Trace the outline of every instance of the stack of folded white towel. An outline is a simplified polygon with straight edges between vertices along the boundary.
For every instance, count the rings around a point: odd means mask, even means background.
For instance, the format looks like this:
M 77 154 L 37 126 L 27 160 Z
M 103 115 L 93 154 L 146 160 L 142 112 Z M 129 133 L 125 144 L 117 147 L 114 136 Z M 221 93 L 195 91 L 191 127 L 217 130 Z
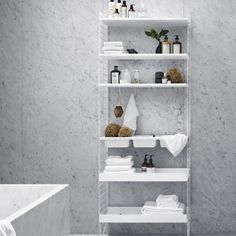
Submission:
M 119 41 L 112 41 L 114 42 L 110 41 L 112 42 L 104 42 L 104 46 L 103 48 L 104 54 L 120 54 L 124 53 L 124 49 L 123 42 Z
M 134 162 L 133 161 L 133 156 L 119 157 L 121 156 L 109 156 L 106 160 L 105 162 L 106 164 L 105 168 L 104 173 L 121 173 L 119 172 L 131 173 L 135 171 L 135 170 L 133 167 Z
M 146 215 L 153 214 L 174 214 L 184 214 L 185 209 L 185 205 L 184 204 L 179 202 L 178 199 L 179 198 L 175 195 L 159 195 L 156 200 L 156 202 L 154 201 L 149 201 L 145 203 L 141 210 L 142 214 L 148 214 Z

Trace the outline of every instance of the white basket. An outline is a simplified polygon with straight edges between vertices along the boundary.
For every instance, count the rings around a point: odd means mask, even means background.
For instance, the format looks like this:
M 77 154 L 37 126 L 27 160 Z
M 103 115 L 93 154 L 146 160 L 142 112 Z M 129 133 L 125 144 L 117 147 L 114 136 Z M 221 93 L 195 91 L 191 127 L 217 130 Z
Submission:
M 133 143 L 134 147 L 139 148 L 152 148 L 156 147 L 157 143 L 157 140 L 151 135 L 138 135 L 133 139 Z
M 126 148 L 130 146 L 131 142 L 130 140 L 122 140 L 118 139 L 114 140 L 110 139 L 112 140 L 105 140 L 105 146 L 108 148 Z

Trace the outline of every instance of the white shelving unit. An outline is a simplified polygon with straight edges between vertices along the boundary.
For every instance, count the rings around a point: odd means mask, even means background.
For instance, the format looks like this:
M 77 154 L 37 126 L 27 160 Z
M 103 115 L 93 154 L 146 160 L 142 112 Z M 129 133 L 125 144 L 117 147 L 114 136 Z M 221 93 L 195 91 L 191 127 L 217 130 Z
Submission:
M 149 18 L 123 19 L 99 18 L 99 25 L 100 53 L 99 80 L 98 84 L 99 88 L 99 115 L 99 169 L 99 210 L 100 234 L 109 234 L 108 223 L 172 223 L 187 224 L 186 236 L 190 236 L 190 178 L 191 174 L 190 139 L 190 81 L 189 77 L 190 71 L 190 44 L 191 40 L 190 36 L 191 24 L 189 18 Z M 189 138 L 187 147 L 186 164 L 186 168 L 160 168 L 156 169 L 155 173 L 143 173 L 138 169 L 132 173 L 104 173 L 105 160 L 108 155 L 108 149 L 105 145 L 106 140 L 127 140 L 131 141 L 136 139 L 136 137 L 122 138 L 111 138 L 103 137 L 103 133 L 104 125 L 109 123 L 109 96 L 113 94 L 113 89 L 135 89 L 137 88 L 141 89 L 148 88 L 153 89 L 182 88 L 188 92 L 182 94 L 187 94 L 186 101 L 187 108 L 186 133 Z M 141 207 L 113 207 L 109 206 L 109 199 L 108 187 L 114 182 L 141 182 L 157 182 L 157 184 L 161 182 L 179 182 L 187 185 L 186 198 L 186 214 L 165 214 L 145 215 L 141 214 Z M 160 27 L 173 29 L 180 28 L 186 32 L 185 48 L 186 53 L 180 54 L 117 54 L 113 55 L 109 54 L 103 54 L 101 49 L 104 41 L 109 41 L 109 28 L 118 27 L 122 31 L 122 27 Z M 114 60 L 127 60 L 127 62 L 134 60 L 153 60 L 160 61 L 171 60 L 183 63 L 185 68 L 186 83 L 180 84 L 154 84 L 150 83 L 134 84 L 108 84 L 109 70 L 109 62 Z M 158 136 L 154 137 L 147 137 L 147 139 L 154 139 L 159 140 Z

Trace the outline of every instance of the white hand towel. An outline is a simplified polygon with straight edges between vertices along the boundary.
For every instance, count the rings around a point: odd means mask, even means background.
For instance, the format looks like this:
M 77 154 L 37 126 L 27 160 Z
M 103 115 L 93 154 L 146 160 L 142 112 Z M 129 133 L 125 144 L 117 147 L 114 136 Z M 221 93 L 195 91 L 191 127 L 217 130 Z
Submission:
M 103 51 L 124 51 L 124 47 L 115 47 L 109 46 L 111 47 L 105 46 L 107 47 L 103 47 Z
M 124 171 L 110 171 L 104 170 L 104 173 L 134 173 L 135 172 L 135 168 L 131 168 L 130 170 Z
M 135 132 L 137 127 L 137 118 L 139 115 L 139 114 L 133 94 L 131 94 L 127 107 L 125 111 L 125 113 L 124 117 L 123 126 L 125 126 L 133 130 L 135 134 Z
M 111 47 L 109 46 L 118 47 L 123 47 L 123 42 L 121 41 L 110 41 L 108 42 L 104 42 L 104 47 Z
M 181 203 L 180 203 L 178 207 L 172 208 L 167 208 L 169 209 L 163 208 L 159 208 L 156 206 L 156 202 L 152 201 L 149 201 L 145 203 L 141 210 L 141 213 L 144 214 L 149 214 L 147 215 L 154 214 L 183 214 L 185 209 L 185 205 Z
M 132 168 L 131 164 L 130 166 L 105 166 L 105 170 L 108 171 L 128 171 L 132 169 Z
M 188 139 L 188 137 L 186 135 L 182 134 L 178 134 L 174 135 L 165 135 L 160 137 L 160 146 L 163 147 L 167 148 L 172 155 L 176 157 L 183 150 L 187 143 Z
M 178 196 L 174 195 L 167 195 L 161 194 L 157 197 L 156 202 L 159 203 L 170 203 L 174 202 L 174 203 L 178 202 Z
M 9 221 L 5 220 L 1 220 L 0 223 L 0 236 L 16 236 L 15 230 L 14 229 L 12 225 Z

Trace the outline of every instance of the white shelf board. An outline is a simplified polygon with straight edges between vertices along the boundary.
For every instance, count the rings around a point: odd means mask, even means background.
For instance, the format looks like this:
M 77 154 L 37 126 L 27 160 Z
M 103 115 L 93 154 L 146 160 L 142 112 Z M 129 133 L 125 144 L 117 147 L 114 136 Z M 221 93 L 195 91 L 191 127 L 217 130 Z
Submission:
M 149 173 L 141 172 L 141 170 L 136 168 L 136 172 L 130 173 L 121 173 L 123 172 L 115 173 L 100 173 L 99 176 L 99 181 L 102 182 L 187 182 L 189 177 L 189 169 L 187 168 L 156 168 L 156 169 L 155 173 Z
M 148 83 L 132 84 L 113 84 L 106 83 L 102 84 L 99 84 L 99 87 L 117 88 L 186 88 L 188 86 L 187 83 L 181 83 L 163 84 Z
M 110 27 L 155 27 L 187 27 L 189 20 L 188 22 L 188 18 L 134 18 L 130 19 L 126 18 L 125 19 L 121 18 L 100 18 L 100 23 L 102 23 Z
M 187 223 L 187 215 L 185 214 L 170 213 L 172 214 L 165 213 L 148 215 L 141 214 L 141 207 L 108 207 L 108 210 L 106 214 L 100 214 L 99 219 L 100 223 Z
M 158 54 L 152 53 L 148 54 L 144 54 L 138 53 L 140 54 L 134 54 L 122 53 L 120 54 L 100 54 L 100 58 L 102 58 L 112 60 L 186 60 L 188 59 L 188 55 L 186 53 L 178 54 Z

